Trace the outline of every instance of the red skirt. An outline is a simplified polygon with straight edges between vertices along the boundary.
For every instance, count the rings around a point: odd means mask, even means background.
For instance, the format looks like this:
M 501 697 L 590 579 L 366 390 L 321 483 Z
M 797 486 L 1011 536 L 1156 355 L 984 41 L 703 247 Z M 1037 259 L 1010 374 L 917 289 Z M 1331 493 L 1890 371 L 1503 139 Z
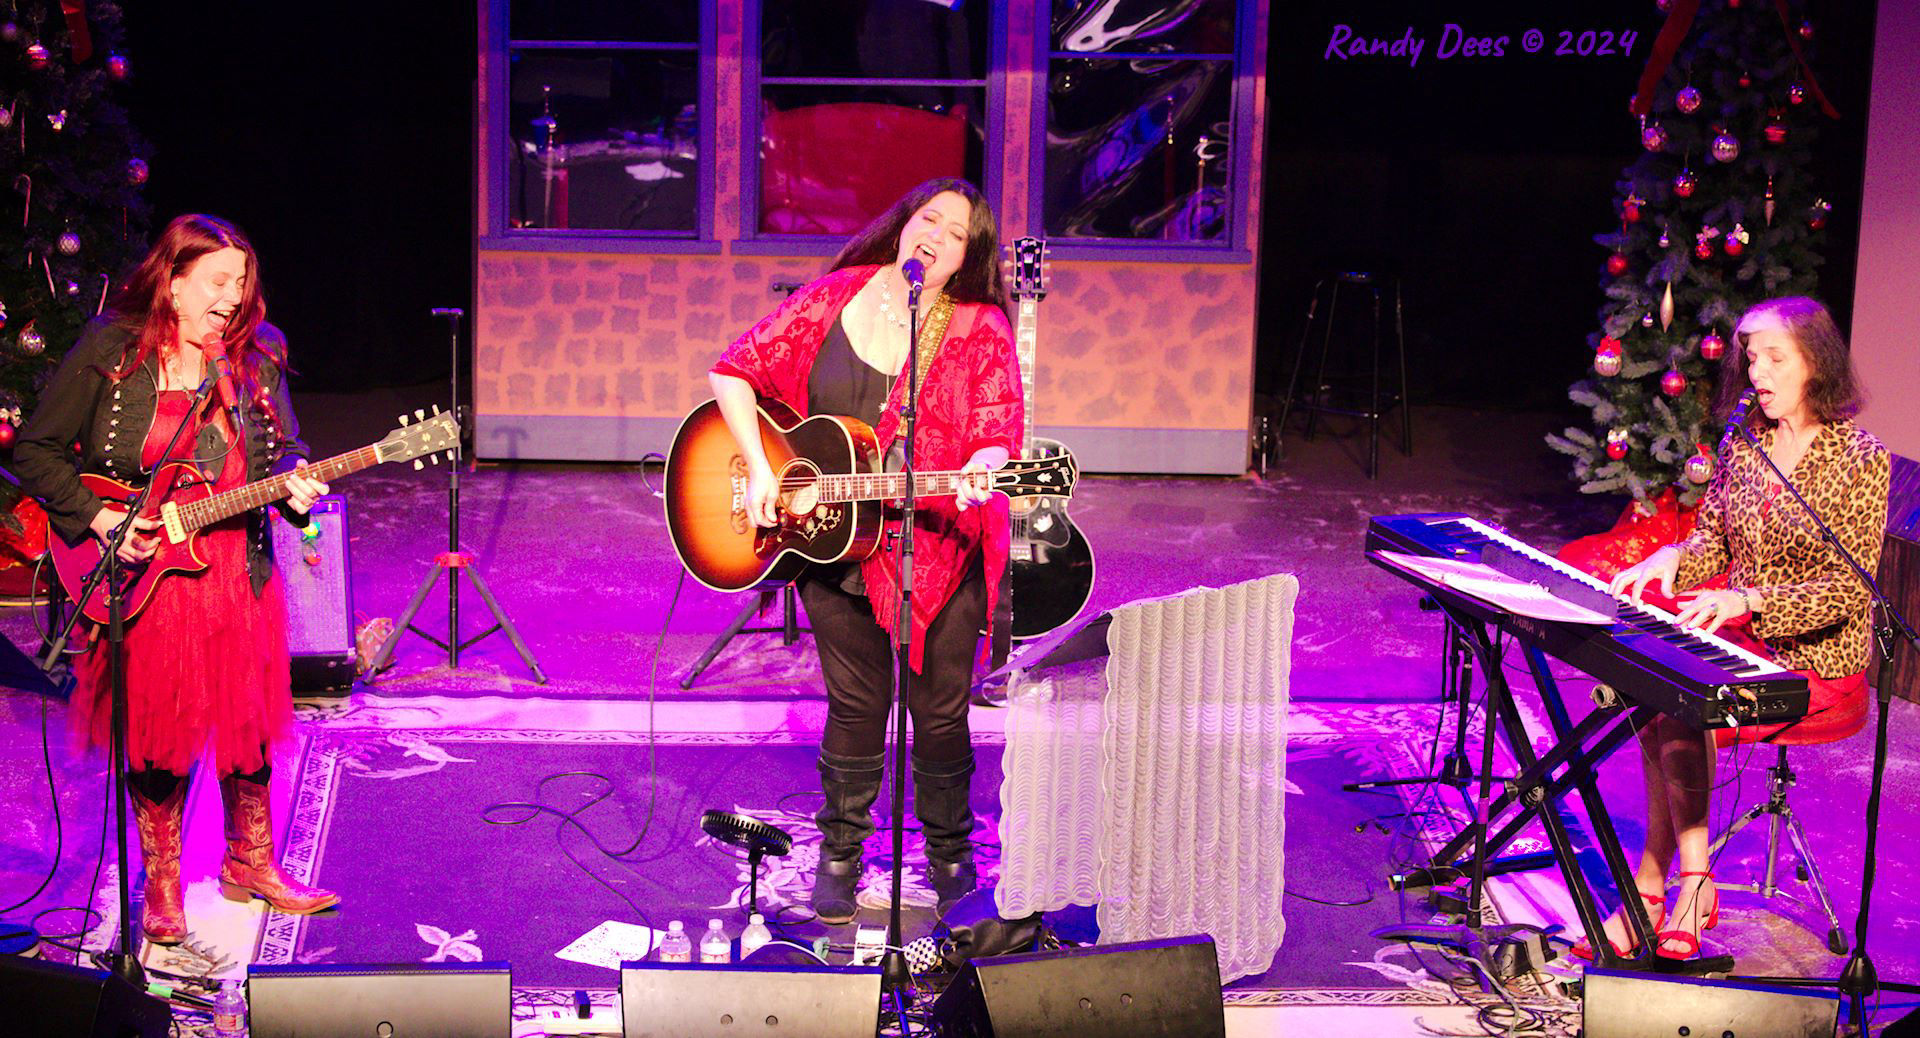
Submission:
M 241 515 L 201 530 L 197 547 L 208 568 L 194 575 L 174 573 L 159 580 L 145 609 L 127 628 L 125 644 L 128 699 L 128 759 L 132 768 L 154 767 L 185 775 L 210 740 L 216 773 L 253 772 L 268 762 L 270 746 L 290 731 L 292 717 L 285 607 L 278 575 L 271 577 L 258 597 L 252 592 L 247 555 L 247 516 Z M 104 631 L 80 657 L 71 714 L 84 743 L 106 748 L 111 733 L 111 698 Z M 164 392 L 143 460 L 150 467 L 186 411 L 186 394 Z M 223 490 L 245 483 L 245 457 L 237 448 L 229 452 L 214 489 Z M 190 432 L 181 441 L 189 449 L 194 438 Z

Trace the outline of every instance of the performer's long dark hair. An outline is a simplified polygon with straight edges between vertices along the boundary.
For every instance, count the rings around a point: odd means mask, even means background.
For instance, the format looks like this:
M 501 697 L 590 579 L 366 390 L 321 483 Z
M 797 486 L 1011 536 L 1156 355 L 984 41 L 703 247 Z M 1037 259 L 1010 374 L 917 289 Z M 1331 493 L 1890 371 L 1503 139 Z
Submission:
M 1856 416 L 1864 405 L 1864 397 L 1848 346 L 1828 310 L 1819 302 L 1809 297 L 1783 297 L 1755 303 L 1740 320 L 1768 312 L 1777 318 L 1801 350 L 1809 371 L 1804 393 L 1808 408 L 1818 422 L 1828 424 Z M 1736 345 L 1724 355 L 1715 406 L 1717 420 L 1724 423 L 1741 395 L 1750 387 L 1746 336 L 1736 335 Z M 1757 406 L 1751 412 L 1747 425 L 1757 432 L 1768 426 L 1769 420 Z
M 973 184 L 961 178 L 945 177 L 928 180 L 914 188 L 852 237 L 830 264 L 829 271 L 853 266 L 895 263 L 900 233 L 910 219 L 939 193 L 950 191 L 960 195 L 970 203 L 968 239 L 963 261 L 943 290 L 956 301 L 989 303 L 1004 310 L 1006 297 L 999 262 L 999 246 L 995 216 L 984 195 Z
M 245 286 L 241 300 L 223 335 L 238 379 L 249 398 L 258 388 L 257 365 L 264 359 L 284 367 L 286 362 L 284 342 L 276 335 L 261 334 L 266 311 L 254 249 L 244 233 L 230 222 L 207 214 L 184 214 L 169 223 L 121 290 L 112 297 L 108 307 L 116 321 L 132 327 L 137 336 L 121 365 L 108 374 L 116 380 L 128 376 L 148 359 L 175 345 L 179 316 L 172 304 L 171 283 L 203 256 L 232 246 L 245 254 Z

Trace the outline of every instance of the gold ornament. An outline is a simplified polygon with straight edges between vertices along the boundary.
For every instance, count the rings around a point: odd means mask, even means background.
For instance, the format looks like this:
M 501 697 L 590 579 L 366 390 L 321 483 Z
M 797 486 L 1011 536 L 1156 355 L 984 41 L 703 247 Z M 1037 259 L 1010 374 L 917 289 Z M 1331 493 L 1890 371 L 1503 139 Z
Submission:
M 1675 315 L 1675 305 L 1673 295 L 1672 284 L 1669 280 L 1666 285 L 1660 305 L 1659 312 L 1659 318 L 1663 332 L 1669 329 Z

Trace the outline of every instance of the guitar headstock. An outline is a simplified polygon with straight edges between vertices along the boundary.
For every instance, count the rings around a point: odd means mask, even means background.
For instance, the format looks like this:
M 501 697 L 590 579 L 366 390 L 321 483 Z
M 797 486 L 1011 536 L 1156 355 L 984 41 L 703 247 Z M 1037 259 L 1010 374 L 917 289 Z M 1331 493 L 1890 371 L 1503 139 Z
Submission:
M 1049 275 L 1046 243 L 1040 238 L 1029 236 L 1010 242 L 1004 249 L 1003 271 L 1013 296 L 1017 299 L 1038 301 L 1045 298 Z
M 411 416 L 404 414 L 399 416 L 400 426 L 392 430 L 374 446 L 380 462 L 413 461 L 415 470 L 425 467 L 422 458 L 429 458 L 437 466 L 443 453 L 450 462 L 456 458 L 459 442 L 460 428 L 452 413 L 442 413 L 436 405 L 430 412 L 425 409 L 416 410 Z
M 1077 462 L 1070 450 L 1042 458 L 1014 458 L 991 473 L 992 488 L 1015 500 L 1032 497 L 1047 497 L 1070 498 L 1079 474 Z

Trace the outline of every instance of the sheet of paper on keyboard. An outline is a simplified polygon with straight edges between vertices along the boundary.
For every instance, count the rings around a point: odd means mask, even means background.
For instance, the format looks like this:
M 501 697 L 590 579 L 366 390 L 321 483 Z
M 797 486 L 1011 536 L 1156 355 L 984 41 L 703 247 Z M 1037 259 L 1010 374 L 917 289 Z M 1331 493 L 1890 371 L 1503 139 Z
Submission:
M 1541 586 L 1519 580 L 1480 563 L 1412 555 L 1380 549 L 1376 554 L 1395 565 L 1419 574 L 1434 582 L 1515 614 L 1543 620 L 1598 625 L 1610 625 L 1616 618 L 1558 598 Z

